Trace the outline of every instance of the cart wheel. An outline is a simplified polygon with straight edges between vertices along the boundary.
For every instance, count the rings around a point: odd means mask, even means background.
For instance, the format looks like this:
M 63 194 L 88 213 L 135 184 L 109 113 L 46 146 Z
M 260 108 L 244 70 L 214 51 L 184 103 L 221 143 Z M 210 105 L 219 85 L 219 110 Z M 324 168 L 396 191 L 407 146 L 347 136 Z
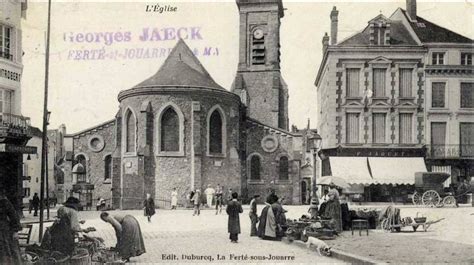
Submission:
M 422 203 L 421 195 L 417 192 L 415 191 L 412 197 L 412 201 L 413 205 L 421 205 Z
M 433 206 L 437 206 L 441 202 L 441 198 L 439 194 L 434 190 L 430 190 L 423 193 L 422 197 L 422 201 L 423 205 L 433 207 Z
M 387 219 L 383 219 L 381 223 L 381 229 L 385 231 L 383 232 L 390 232 L 389 220 L 386 218 Z
M 451 206 L 451 207 L 456 205 L 456 200 L 454 196 L 447 196 L 442 200 L 444 201 L 442 201 L 445 206 Z

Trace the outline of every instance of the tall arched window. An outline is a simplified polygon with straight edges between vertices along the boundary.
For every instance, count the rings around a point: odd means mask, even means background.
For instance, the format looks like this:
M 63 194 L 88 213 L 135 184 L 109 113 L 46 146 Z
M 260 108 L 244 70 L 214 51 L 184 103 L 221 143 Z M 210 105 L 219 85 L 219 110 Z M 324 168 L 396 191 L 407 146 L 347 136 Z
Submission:
M 166 109 L 161 118 L 160 145 L 160 151 L 176 152 L 180 151 L 180 144 L 179 117 L 175 110 L 171 108 Z
M 112 166 L 112 162 L 111 155 L 107 155 L 104 159 L 104 180 L 107 180 L 111 178 Z
M 288 158 L 289 157 L 283 156 L 279 159 L 279 180 L 288 180 L 289 178 L 288 169 L 289 165 Z
M 251 157 L 250 162 L 250 180 L 260 180 L 261 178 L 261 161 L 259 156 L 257 155 L 255 155 Z
M 211 115 L 210 117 L 209 124 L 209 153 L 214 154 L 219 154 L 223 153 L 223 128 L 222 124 L 223 124 L 221 115 L 219 111 L 215 110 Z
M 136 150 L 135 146 L 136 140 L 136 123 L 135 118 L 132 112 L 128 111 L 126 115 L 126 152 L 135 152 Z

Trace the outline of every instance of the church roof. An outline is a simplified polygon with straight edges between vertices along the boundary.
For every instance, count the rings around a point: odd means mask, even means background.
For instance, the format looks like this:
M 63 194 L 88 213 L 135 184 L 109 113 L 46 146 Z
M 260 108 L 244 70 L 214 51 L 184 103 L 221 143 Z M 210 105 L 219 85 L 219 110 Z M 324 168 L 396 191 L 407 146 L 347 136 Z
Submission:
M 135 86 L 134 88 L 147 87 L 199 87 L 223 90 L 226 90 L 215 82 L 190 49 L 182 39 L 180 39 L 156 74 Z

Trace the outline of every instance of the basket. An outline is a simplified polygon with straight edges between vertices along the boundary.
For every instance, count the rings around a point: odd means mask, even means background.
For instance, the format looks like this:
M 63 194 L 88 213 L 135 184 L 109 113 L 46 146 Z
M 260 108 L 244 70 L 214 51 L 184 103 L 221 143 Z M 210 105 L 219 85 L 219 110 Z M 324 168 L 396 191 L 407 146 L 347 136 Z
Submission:
M 426 217 L 420 216 L 419 218 L 419 212 L 417 212 L 416 217 L 414 219 L 415 222 L 418 223 L 425 223 L 427 219 Z
M 91 257 L 87 249 L 81 248 L 77 248 L 75 251 L 75 255 L 71 257 L 70 262 L 71 265 L 86 265 L 91 264 Z

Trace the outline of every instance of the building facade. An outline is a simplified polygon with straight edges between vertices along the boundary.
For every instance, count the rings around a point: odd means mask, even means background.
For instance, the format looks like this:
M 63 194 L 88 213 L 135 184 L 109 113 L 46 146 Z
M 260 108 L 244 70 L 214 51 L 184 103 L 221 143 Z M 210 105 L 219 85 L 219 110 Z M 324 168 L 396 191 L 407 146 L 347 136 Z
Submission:
M 226 89 L 216 83 L 183 40 L 179 41 L 156 74 L 133 87 L 118 94 L 119 109 L 114 119 L 99 125 L 74 134 L 66 135 L 64 140 L 65 162 L 62 168 L 65 173 L 63 189 L 65 193 L 80 198 L 85 206 L 101 198 L 106 199 L 113 208 L 130 209 L 141 208 L 146 193 L 150 193 L 155 199 L 157 206 L 168 207 L 172 190 L 176 188 L 178 192 L 178 204 L 185 205 L 186 196 L 193 190 L 204 190 L 209 184 L 213 187 L 222 186 L 228 196 L 228 189 L 238 192 L 244 201 L 255 194 L 266 195 L 272 188 L 290 204 L 301 204 L 301 133 L 288 131 L 288 91 L 280 73 L 279 44 L 280 19 L 284 16 L 282 1 L 268 0 L 263 1 L 236 1 L 240 14 L 240 42 L 238 71 L 232 89 Z
M 23 154 L 37 154 L 36 148 L 25 146 L 31 137 L 29 124 L 31 120 L 21 115 L 21 78 L 23 66 L 22 61 L 21 21 L 24 16 L 26 9 L 26 2 L 20 1 L 2 1 L 0 4 L 0 34 L 0 181 L 7 191 L 7 196 L 17 210 L 21 209 L 23 193 Z
M 449 89 L 452 100 L 459 100 L 461 82 L 465 90 L 473 85 L 467 85 L 472 78 L 472 69 L 467 66 L 445 66 L 433 65 L 436 57 L 439 63 L 440 50 L 446 52 L 445 56 L 460 57 L 461 51 L 472 50 L 472 40 L 436 25 L 417 16 L 416 11 L 416 1 L 408 0 L 406 10 L 399 8 L 388 18 L 381 14 L 369 21 L 367 27 L 360 32 L 342 41 L 337 42 L 337 28 L 339 12 L 334 8 L 330 15 L 331 21 L 331 38 L 326 34 L 323 38 L 323 61 L 320 67 L 315 84 L 317 86 L 318 128 L 323 139 L 323 149 L 320 155 L 322 162 L 322 175 L 343 176 L 354 186 L 354 193 L 364 194 L 365 200 L 402 201 L 407 200 L 409 191 L 413 190 L 414 172 L 426 172 L 427 145 L 431 136 L 429 128 L 434 119 L 439 117 L 431 107 L 432 85 L 439 86 L 433 72 L 437 69 L 449 69 L 443 78 L 457 84 L 457 88 L 453 85 Z M 456 114 L 456 120 L 473 119 L 469 111 L 459 111 L 459 101 L 456 109 L 450 110 Z M 469 125 L 464 125 L 463 130 L 468 131 Z M 467 139 L 463 136 L 455 140 Z M 436 131 L 440 127 L 435 123 Z M 452 53 L 447 53 L 449 46 Z

